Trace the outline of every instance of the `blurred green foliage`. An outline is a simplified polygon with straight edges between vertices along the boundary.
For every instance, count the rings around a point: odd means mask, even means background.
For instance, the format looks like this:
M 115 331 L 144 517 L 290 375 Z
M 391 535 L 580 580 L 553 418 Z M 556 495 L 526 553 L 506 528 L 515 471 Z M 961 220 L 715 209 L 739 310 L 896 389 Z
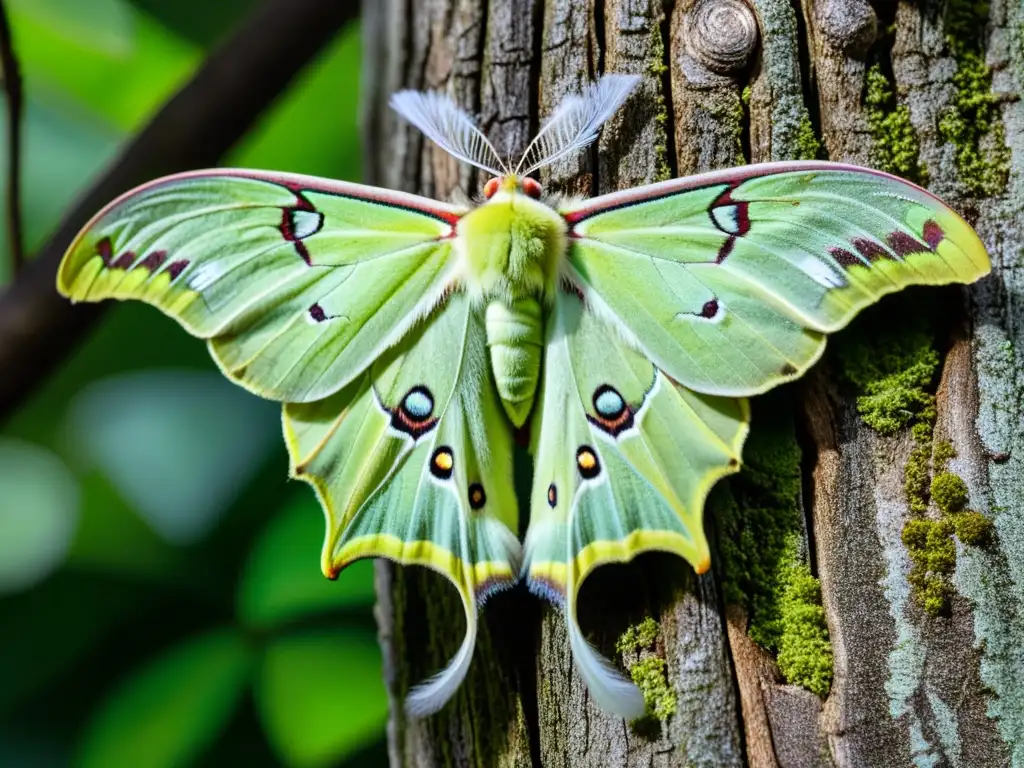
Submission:
M 359 562 L 331 583 L 318 572 L 323 518 L 311 490 L 288 482 L 277 407 L 223 381 L 202 345 L 150 307 L 113 306 L 93 335 L 2 427 L 0 449 L 0 766 L 154 766 L 223 765 L 349 766 L 382 764 L 386 704 L 372 614 L 372 566 Z M 29 249 L 45 241 L 69 205 L 167 98 L 190 77 L 212 46 L 257 4 L 253 0 L 7 0 L 14 44 L 22 66 L 26 98 L 23 196 Z M 231 152 L 223 164 L 288 170 L 358 180 L 360 152 L 356 119 L 360 54 L 357 28 L 347 29 Z M 0 285 L 10 279 L 5 233 L 0 232 Z

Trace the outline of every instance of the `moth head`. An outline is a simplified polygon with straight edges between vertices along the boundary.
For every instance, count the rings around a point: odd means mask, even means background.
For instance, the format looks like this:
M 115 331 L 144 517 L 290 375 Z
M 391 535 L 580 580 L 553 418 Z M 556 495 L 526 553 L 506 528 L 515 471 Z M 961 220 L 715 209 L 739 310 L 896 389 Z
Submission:
M 542 192 L 542 185 L 536 180 L 529 177 L 519 177 L 509 173 L 509 175 L 492 177 L 484 184 L 484 195 L 487 200 L 491 199 L 499 190 L 511 193 L 518 192 L 534 199 L 540 199 Z
M 489 198 L 510 179 L 514 180 L 517 189 L 532 197 L 540 196 L 540 185 L 529 174 L 564 157 L 578 152 L 596 139 L 599 129 L 625 101 L 641 79 L 636 75 L 605 75 L 597 82 L 586 87 L 582 93 L 566 96 L 544 122 L 536 136 L 527 147 L 514 169 L 505 161 L 467 113 L 460 109 L 448 95 L 437 92 L 400 91 L 392 95 L 389 103 L 398 113 L 449 154 L 495 176 L 484 187 L 485 196 Z

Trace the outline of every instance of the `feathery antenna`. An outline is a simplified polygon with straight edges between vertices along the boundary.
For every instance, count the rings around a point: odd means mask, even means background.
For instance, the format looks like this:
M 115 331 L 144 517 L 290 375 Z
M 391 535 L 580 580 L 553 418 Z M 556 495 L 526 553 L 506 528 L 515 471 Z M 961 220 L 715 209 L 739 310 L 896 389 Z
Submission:
M 595 140 L 599 129 L 625 101 L 641 79 L 638 75 L 604 75 L 598 82 L 587 87 L 582 94 L 566 96 L 545 122 L 537 135 L 525 151 L 515 171 L 518 176 L 522 167 L 528 165 L 522 172 L 524 176 L 586 146 Z
M 588 86 L 582 94 L 566 96 L 544 123 L 537 135 L 528 146 L 515 170 L 511 170 L 469 115 L 457 106 L 448 95 L 438 92 L 400 91 L 392 95 L 389 105 L 441 148 L 455 157 L 496 176 L 517 175 L 526 175 L 586 146 L 595 140 L 599 129 L 625 101 L 641 79 L 638 75 L 604 75 L 598 82 Z
M 491 143 L 477 127 L 471 117 L 458 107 L 448 95 L 438 92 L 421 92 L 410 90 L 403 90 L 393 94 L 390 99 L 390 106 L 442 149 L 459 159 L 496 176 L 506 176 L 510 171 Z

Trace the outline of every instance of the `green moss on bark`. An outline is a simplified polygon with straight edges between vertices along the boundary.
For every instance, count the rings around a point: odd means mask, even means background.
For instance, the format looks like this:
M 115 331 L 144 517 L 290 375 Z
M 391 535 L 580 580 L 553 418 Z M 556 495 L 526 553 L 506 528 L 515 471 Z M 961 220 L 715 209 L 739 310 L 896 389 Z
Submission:
M 994 527 L 992 521 L 980 512 L 969 510 L 951 516 L 956 535 L 964 544 L 976 546 L 985 546 L 990 542 L 994 532 Z
M 638 624 L 630 627 L 619 638 L 616 644 L 616 650 L 621 654 L 653 647 L 655 644 L 659 627 L 657 622 L 651 617 L 647 617 Z
M 796 159 L 805 160 L 823 159 L 822 145 L 815 132 L 809 116 L 805 113 L 801 120 L 797 131 L 796 140 L 796 144 L 797 150 Z
M 936 616 L 946 611 L 952 591 L 950 580 L 956 561 L 955 545 L 952 540 L 953 526 L 948 519 L 935 520 L 922 518 L 910 518 L 903 527 L 902 539 L 911 560 L 911 570 L 908 577 L 913 593 L 921 606 L 929 615 Z
M 639 688 L 644 697 L 649 714 L 658 720 L 665 721 L 677 711 L 677 699 L 675 694 L 668 685 L 665 660 L 655 656 L 649 656 L 632 665 L 630 669 L 630 674 L 633 681 Z
M 927 441 L 921 439 L 910 454 L 904 469 L 904 491 L 910 511 L 917 514 L 923 514 L 927 511 L 929 500 L 930 477 L 931 465 L 930 461 L 931 447 Z
M 943 471 L 936 473 L 931 482 L 931 496 L 938 508 L 945 513 L 954 513 L 961 512 L 966 506 L 968 499 L 968 490 L 965 482 L 957 475 L 948 471 Z
M 760 418 L 763 409 L 759 408 L 755 417 L 758 425 L 752 432 L 744 451 L 744 468 L 730 483 L 731 497 L 723 502 L 723 509 L 716 518 L 723 575 L 723 589 L 726 602 L 744 606 L 751 620 L 753 638 L 761 643 L 760 628 L 777 615 L 772 590 L 781 569 L 790 561 L 802 534 L 802 523 L 799 505 L 800 483 L 800 453 L 790 422 L 764 423 Z
M 927 183 L 927 173 L 919 161 L 920 145 L 911 121 L 909 107 L 899 104 L 892 86 L 880 65 L 876 64 L 867 70 L 865 102 L 868 123 L 872 138 L 871 161 L 876 168 L 902 177 L 923 185 Z
M 963 544 L 971 546 L 984 546 L 990 543 L 993 531 L 992 522 L 978 511 L 967 510 L 950 513 L 944 512 L 938 520 L 915 517 L 906 522 L 901 536 L 911 560 L 911 569 L 908 579 L 921 606 L 929 615 L 937 616 L 947 612 L 952 592 L 951 580 L 956 566 L 956 549 L 952 538 L 954 534 Z M 950 473 L 942 473 L 952 476 L 962 483 L 961 479 Z
M 777 660 L 780 670 L 788 681 L 801 685 L 817 695 L 824 697 L 830 689 L 833 673 L 833 654 L 827 628 L 825 613 L 821 601 L 820 583 L 814 578 L 806 564 L 794 563 L 785 572 L 785 580 L 780 597 L 780 624 L 778 636 L 778 655 Z
M 668 683 L 665 660 L 658 654 L 656 644 L 659 625 L 652 617 L 647 617 L 638 624 L 628 628 L 617 641 L 616 648 L 632 678 L 643 694 L 647 710 L 646 715 L 637 722 L 642 725 L 644 719 L 649 718 L 664 721 L 676 712 L 678 703 L 675 692 Z
M 665 181 L 674 178 L 668 156 L 668 129 L 670 125 L 667 107 L 661 88 L 659 86 L 656 97 L 656 113 L 654 119 L 660 133 L 655 148 L 655 182 Z M 668 69 L 665 63 L 665 49 L 659 24 L 651 24 L 651 57 L 647 67 L 648 73 L 659 81 L 663 79 Z
M 970 194 L 981 196 L 997 195 L 1005 191 L 1009 177 L 1010 151 L 1007 145 L 997 96 L 991 92 L 992 72 L 985 62 L 983 39 L 989 12 L 988 3 L 971 0 L 950 0 L 947 6 L 945 25 L 947 47 L 957 64 L 957 70 L 953 77 L 954 95 L 950 105 L 940 116 L 939 131 L 943 139 L 954 146 L 956 165 L 960 177 Z
M 787 681 L 804 687 L 819 695 L 827 695 L 832 679 L 833 656 L 820 595 L 820 587 L 802 558 L 803 526 L 800 498 L 801 487 L 800 452 L 791 418 L 759 403 L 753 420 L 756 425 L 745 449 L 745 468 L 729 482 L 730 494 L 721 493 L 716 506 L 716 526 L 725 602 L 744 606 L 750 619 L 749 636 L 760 645 L 776 653 L 779 667 Z
M 936 467 L 944 467 L 946 463 L 957 455 L 955 449 L 949 441 L 936 441 L 933 448 L 933 460 Z
M 863 393 L 857 399 L 858 412 L 866 424 L 883 435 L 892 436 L 907 426 L 928 425 L 928 429 L 916 430 L 921 438 L 930 438 L 930 425 L 935 419 L 935 399 L 930 390 L 940 363 L 932 335 L 924 330 L 903 327 L 900 331 L 866 339 L 859 343 L 844 345 L 837 354 L 845 377 Z
M 922 510 L 911 498 L 912 517 L 904 524 L 902 539 L 911 561 L 911 570 L 908 577 L 914 595 L 928 615 L 937 616 L 947 612 L 953 591 L 952 579 L 956 564 L 956 552 L 953 535 L 967 546 L 984 546 L 990 542 L 993 531 L 992 522 L 979 512 L 965 509 L 968 502 L 968 489 L 965 482 L 951 471 L 941 469 L 931 480 L 930 495 L 939 511 L 939 519 L 922 517 L 927 510 L 927 500 Z M 939 443 L 932 457 L 935 467 L 940 469 L 951 455 L 952 448 Z M 924 445 L 914 451 L 923 450 Z

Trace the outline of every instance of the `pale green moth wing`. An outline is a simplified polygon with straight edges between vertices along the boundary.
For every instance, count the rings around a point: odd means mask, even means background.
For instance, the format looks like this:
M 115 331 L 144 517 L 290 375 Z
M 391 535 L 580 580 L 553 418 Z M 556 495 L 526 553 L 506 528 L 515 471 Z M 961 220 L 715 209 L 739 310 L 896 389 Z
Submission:
M 823 352 L 826 334 L 845 326 L 858 310 L 907 285 L 971 282 L 990 272 L 990 261 L 978 236 L 954 211 L 924 189 L 884 173 L 832 163 L 796 162 L 755 165 L 705 174 L 611 194 L 561 209 L 569 225 L 568 277 L 585 296 L 588 307 L 612 320 L 621 334 L 677 382 L 705 394 L 752 396 L 803 374 Z
M 524 570 L 532 590 L 564 604 L 574 658 L 592 696 L 604 708 L 633 719 L 644 713 L 644 700 L 638 689 L 611 668 L 584 639 L 576 618 L 576 597 L 586 575 L 602 564 L 628 561 L 643 551 L 660 550 L 682 555 L 701 573 L 710 566 L 710 553 L 702 522 L 704 499 L 715 481 L 738 469 L 741 448 L 747 432 L 747 401 L 699 394 L 679 385 L 621 338 L 616 327 L 586 308 L 575 292 L 559 291 L 548 318 L 542 389 L 532 427 L 535 470 Z
M 219 169 L 165 177 L 127 193 L 103 209 L 80 233 L 65 256 L 58 273 L 58 289 L 72 300 L 139 299 L 154 305 L 178 321 L 192 334 L 208 340 L 210 351 L 226 375 L 261 396 L 295 403 L 322 399 L 347 384 L 434 306 L 447 286 L 454 226 L 463 210 L 417 196 L 295 174 Z
M 456 586 L 464 604 L 467 625 L 465 640 L 447 669 L 411 692 L 405 706 L 416 717 L 434 712 L 450 698 L 468 671 L 474 649 L 478 606 L 495 590 L 513 584 L 518 578 L 520 544 L 513 531 L 518 530 L 518 508 L 512 480 L 512 436 L 490 372 L 481 313 L 463 293 L 447 296 L 445 305 L 339 392 L 317 403 L 285 404 L 283 422 L 293 475 L 313 485 L 326 513 L 326 534 L 322 557 L 323 571 L 332 578 L 348 563 L 363 557 L 386 557 L 398 562 L 429 567 L 446 576 Z

